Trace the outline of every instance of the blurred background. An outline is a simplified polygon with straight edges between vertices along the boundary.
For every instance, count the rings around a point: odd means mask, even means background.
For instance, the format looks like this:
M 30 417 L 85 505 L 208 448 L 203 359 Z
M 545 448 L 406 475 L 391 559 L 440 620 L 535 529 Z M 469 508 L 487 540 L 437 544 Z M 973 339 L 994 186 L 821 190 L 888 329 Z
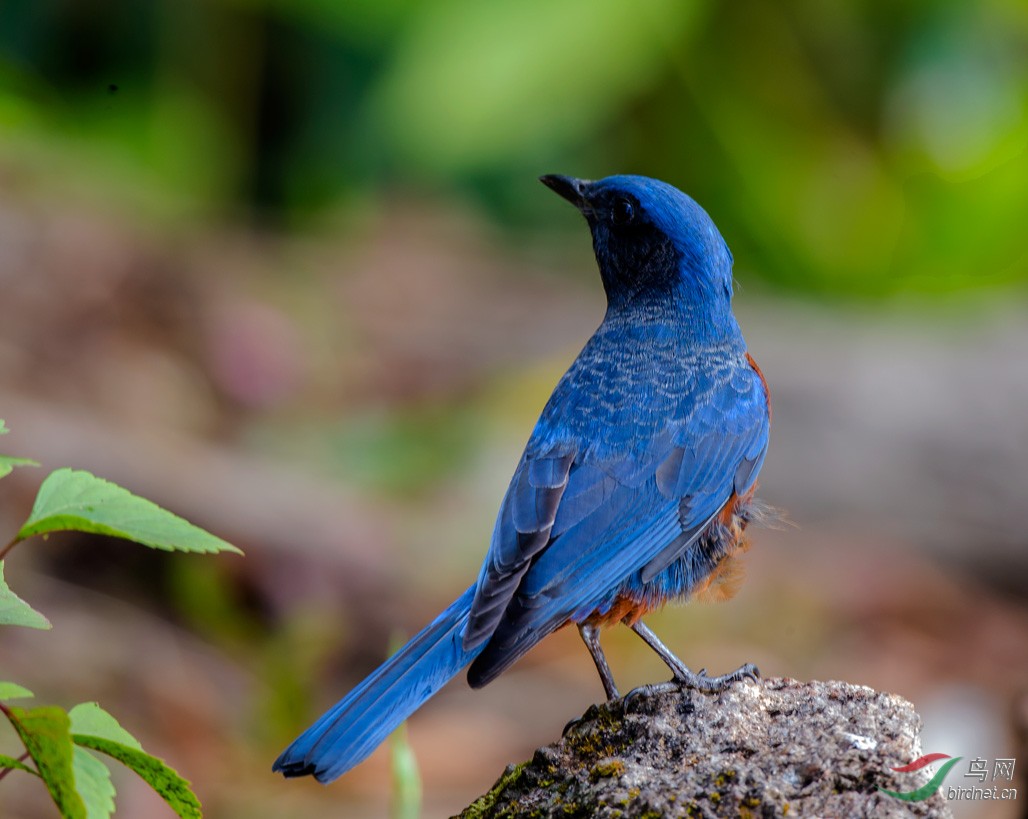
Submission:
M 474 579 L 508 475 L 551 388 L 603 315 L 602 296 L 583 220 L 535 180 L 549 171 L 593 178 L 624 171 L 658 176 L 688 191 L 711 213 L 735 254 L 739 320 L 772 388 L 776 416 L 761 494 L 788 514 L 784 527 L 754 532 L 747 581 L 731 603 L 670 609 L 650 623 L 688 664 L 720 672 L 753 660 L 766 675 L 848 680 L 904 695 L 925 717 L 924 751 L 1016 760 L 1020 802 L 955 804 L 958 817 L 1022 816 L 1028 751 L 1028 554 L 1024 524 L 1028 455 L 1028 7 L 1020 0 L 848 0 L 778 4 L 700 0 L 492 0 L 1 0 L 0 26 L 0 416 L 7 419 L 6 453 L 92 470 L 174 510 L 245 549 L 246 559 L 160 555 L 101 538 L 59 536 L 20 547 L 7 562 L 10 585 L 54 621 L 53 632 L 0 631 L 3 673 L 52 703 L 97 700 L 194 783 L 212 817 L 386 816 L 391 788 L 384 750 L 332 787 L 273 777 L 269 765 L 285 742 L 384 658 L 391 640 L 416 631 Z M 460 678 L 412 719 L 409 733 L 424 775 L 426 817 L 456 812 L 603 694 L 577 634 L 554 635 L 490 687 L 472 693 Z M 635 636 L 616 629 L 604 640 L 623 691 L 667 673 Z M 0 525 L 12 533 L 26 515 L 43 470 L 21 470 L 2 482 Z M 0 782 L 5 816 L 52 816 L 37 782 Z M 129 775 L 118 778 L 120 816 L 164 815 L 158 799 Z

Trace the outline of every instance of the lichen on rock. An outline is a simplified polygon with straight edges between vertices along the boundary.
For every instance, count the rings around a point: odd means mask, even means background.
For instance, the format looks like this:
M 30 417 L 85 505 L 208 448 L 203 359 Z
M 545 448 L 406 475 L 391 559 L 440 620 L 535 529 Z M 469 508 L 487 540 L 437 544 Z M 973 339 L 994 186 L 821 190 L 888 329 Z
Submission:
M 939 793 L 921 802 L 904 802 L 879 791 L 880 786 L 898 791 L 914 791 L 930 778 L 928 769 L 901 775 L 890 770 L 920 757 L 920 720 L 910 703 L 897 696 L 841 682 L 799 682 L 783 678 L 738 683 L 718 695 L 673 687 L 656 692 L 640 692 L 591 708 L 567 727 L 560 741 L 538 750 L 530 761 L 507 769 L 492 789 L 463 812 L 460 819 L 535 819 L 543 817 L 618 819 L 656 819 L 660 817 L 928 817 L 939 819 L 952 815 Z

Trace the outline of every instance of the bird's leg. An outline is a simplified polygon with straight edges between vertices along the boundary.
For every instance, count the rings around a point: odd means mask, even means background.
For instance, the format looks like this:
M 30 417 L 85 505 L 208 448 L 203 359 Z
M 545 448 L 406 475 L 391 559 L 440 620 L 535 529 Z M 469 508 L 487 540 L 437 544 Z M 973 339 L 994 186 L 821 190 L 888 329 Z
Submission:
M 731 673 L 715 677 L 707 676 L 705 669 L 697 673 L 692 671 L 664 645 L 652 630 L 639 620 L 629 627 L 650 646 L 672 670 L 675 680 L 680 684 L 703 691 L 714 692 L 722 691 L 733 683 L 746 679 L 756 680 L 759 676 L 759 671 L 754 664 L 748 663 Z
M 598 626 L 587 624 L 580 624 L 578 628 L 581 636 L 592 657 L 604 688 L 608 701 L 615 699 L 620 696 L 604 654 L 600 644 Z

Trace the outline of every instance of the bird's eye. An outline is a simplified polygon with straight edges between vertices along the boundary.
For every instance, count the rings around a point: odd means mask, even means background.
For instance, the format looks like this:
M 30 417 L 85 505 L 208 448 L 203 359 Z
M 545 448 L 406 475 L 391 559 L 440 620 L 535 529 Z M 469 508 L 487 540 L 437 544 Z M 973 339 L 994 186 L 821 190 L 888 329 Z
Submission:
M 629 200 L 622 198 L 615 201 L 612 206 L 611 211 L 611 220 L 614 225 L 619 226 L 625 226 L 631 223 L 635 217 L 635 212 L 632 204 Z

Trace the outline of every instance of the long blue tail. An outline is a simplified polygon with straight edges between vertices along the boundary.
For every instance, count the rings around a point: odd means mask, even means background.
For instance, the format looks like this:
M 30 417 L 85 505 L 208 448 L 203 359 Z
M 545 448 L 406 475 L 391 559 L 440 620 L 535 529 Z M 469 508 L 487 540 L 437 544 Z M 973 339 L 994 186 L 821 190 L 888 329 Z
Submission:
M 481 652 L 482 645 L 466 652 L 462 646 L 463 633 L 475 591 L 473 585 L 430 624 L 321 717 L 283 752 L 274 763 L 273 770 L 282 772 L 286 777 L 312 775 L 322 783 L 330 782 L 363 761 L 393 730 Z

